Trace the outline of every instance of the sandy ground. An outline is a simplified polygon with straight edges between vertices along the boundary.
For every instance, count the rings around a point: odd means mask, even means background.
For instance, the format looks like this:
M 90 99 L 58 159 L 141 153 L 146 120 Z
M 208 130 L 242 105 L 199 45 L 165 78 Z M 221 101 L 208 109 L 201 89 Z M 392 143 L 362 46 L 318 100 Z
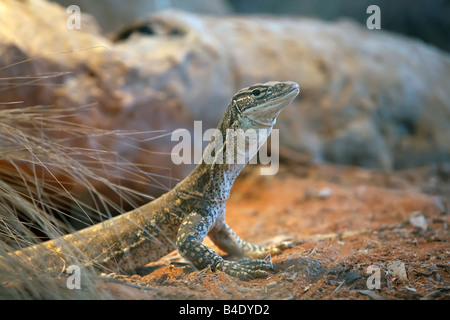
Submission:
M 155 263 L 150 264 L 136 275 L 117 275 L 96 284 L 117 299 L 287 299 L 450 299 L 449 193 L 450 177 L 448 168 L 436 166 L 394 173 L 384 173 L 355 168 L 330 165 L 308 165 L 292 162 L 283 165 L 276 176 L 261 176 L 257 167 L 250 167 L 244 171 L 233 186 L 232 195 L 227 204 L 227 221 L 242 238 L 260 244 L 271 244 L 289 240 L 293 246 L 283 251 L 281 255 L 270 257 L 275 271 L 266 278 L 242 282 L 223 273 L 199 272 L 195 270 L 175 252 Z M 207 238 L 204 242 L 224 256 Z

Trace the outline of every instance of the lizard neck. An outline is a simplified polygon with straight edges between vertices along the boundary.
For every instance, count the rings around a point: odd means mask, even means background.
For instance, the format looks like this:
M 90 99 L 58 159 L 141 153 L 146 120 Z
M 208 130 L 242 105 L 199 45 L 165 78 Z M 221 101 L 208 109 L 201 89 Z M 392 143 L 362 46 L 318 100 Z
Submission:
M 236 178 L 245 166 L 245 165 L 208 164 L 203 162 L 196 166 L 196 167 L 188 176 L 185 180 L 176 187 L 177 192 L 180 193 L 185 194 L 193 198 L 210 202 L 225 202 L 229 197 L 232 186 Z
M 262 137 L 257 136 L 253 144 L 248 142 L 244 143 L 238 137 L 239 128 L 241 123 L 228 109 L 221 121 L 214 135 L 209 144 L 205 147 L 201 161 L 189 175 L 180 183 L 176 187 L 177 192 L 185 194 L 191 197 L 205 200 L 211 202 L 225 202 L 228 198 L 234 181 L 247 164 L 249 160 L 258 150 L 260 139 L 267 139 L 267 135 L 270 134 L 270 130 Z

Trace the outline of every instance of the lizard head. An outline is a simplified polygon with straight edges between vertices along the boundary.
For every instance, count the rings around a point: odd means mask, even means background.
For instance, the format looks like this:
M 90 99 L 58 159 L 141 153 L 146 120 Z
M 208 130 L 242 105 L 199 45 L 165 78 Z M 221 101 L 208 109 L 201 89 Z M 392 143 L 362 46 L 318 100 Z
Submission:
M 298 84 L 290 81 L 284 82 L 279 82 L 273 81 L 262 84 L 257 84 L 247 88 L 243 88 L 233 96 L 225 114 L 218 126 L 219 131 L 224 139 L 211 139 L 211 142 L 205 150 L 204 157 L 208 157 L 211 153 L 211 149 L 217 150 L 221 149 L 220 142 L 225 141 L 226 155 L 232 154 L 234 159 L 226 162 L 228 164 L 237 162 L 243 164 L 254 156 L 270 135 L 277 117 L 283 109 L 289 105 L 299 92 L 299 88 Z M 224 156 L 218 152 L 214 152 L 214 157 L 219 156 Z M 207 163 L 220 163 L 217 161 L 211 161 Z
M 299 88 L 298 84 L 290 81 L 282 82 L 273 81 L 262 84 L 257 84 L 247 88 L 244 88 L 234 95 L 223 118 L 218 128 L 225 139 L 226 146 L 227 150 L 233 149 L 234 160 L 238 159 L 238 163 L 244 163 L 253 157 L 266 140 L 271 133 L 272 129 L 276 122 L 277 117 L 283 109 L 289 105 L 299 92 Z M 233 135 L 228 135 L 229 129 L 232 129 Z
M 299 92 L 299 87 L 297 83 L 289 81 L 283 82 L 272 81 L 262 84 L 257 84 L 250 87 L 241 89 L 232 99 L 230 107 L 238 120 L 240 129 L 254 128 L 252 129 L 263 128 L 270 128 L 275 124 L 277 116 L 285 107 L 289 105 Z

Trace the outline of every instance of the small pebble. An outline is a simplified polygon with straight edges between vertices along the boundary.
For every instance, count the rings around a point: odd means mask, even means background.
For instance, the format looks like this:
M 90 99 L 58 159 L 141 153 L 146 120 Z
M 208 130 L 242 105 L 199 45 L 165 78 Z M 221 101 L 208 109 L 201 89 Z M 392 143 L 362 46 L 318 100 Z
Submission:
M 278 284 L 278 282 L 274 281 L 272 282 L 271 282 L 266 285 L 267 289 L 270 289 L 268 290 L 275 288 Z
M 323 199 L 325 199 L 331 196 L 332 192 L 331 189 L 327 188 L 326 188 L 319 190 L 317 194 L 318 198 Z

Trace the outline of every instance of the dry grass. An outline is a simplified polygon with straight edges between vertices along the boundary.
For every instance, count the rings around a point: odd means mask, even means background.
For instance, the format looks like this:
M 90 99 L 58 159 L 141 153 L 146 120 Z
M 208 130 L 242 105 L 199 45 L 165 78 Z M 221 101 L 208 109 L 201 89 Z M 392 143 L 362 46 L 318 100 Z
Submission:
M 108 149 L 106 141 L 120 140 L 122 144 L 137 137 L 127 132 L 102 130 L 81 125 L 73 121 L 77 114 L 88 111 L 96 105 L 64 109 L 46 106 L 21 107 L 21 101 L 5 102 L 0 101 L 0 299 L 27 299 L 108 298 L 107 294 L 92 285 L 83 286 L 84 290 L 68 290 L 65 280 L 68 275 L 63 271 L 59 276 L 49 275 L 31 267 L 21 264 L 6 253 L 75 231 L 73 226 L 83 227 L 111 217 L 114 213 L 123 212 L 125 207 L 133 207 L 152 198 L 126 187 L 129 178 L 142 183 L 153 183 L 155 178 L 136 164 L 129 163 L 114 151 Z M 21 81 L 21 77 L 1 78 L 0 85 L 0 92 L 12 87 L 34 84 L 44 85 L 48 75 L 26 77 L 25 82 Z M 87 269 L 81 269 L 82 283 L 94 282 L 94 271 Z M 57 72 L 54 77 L 65 74 Z

